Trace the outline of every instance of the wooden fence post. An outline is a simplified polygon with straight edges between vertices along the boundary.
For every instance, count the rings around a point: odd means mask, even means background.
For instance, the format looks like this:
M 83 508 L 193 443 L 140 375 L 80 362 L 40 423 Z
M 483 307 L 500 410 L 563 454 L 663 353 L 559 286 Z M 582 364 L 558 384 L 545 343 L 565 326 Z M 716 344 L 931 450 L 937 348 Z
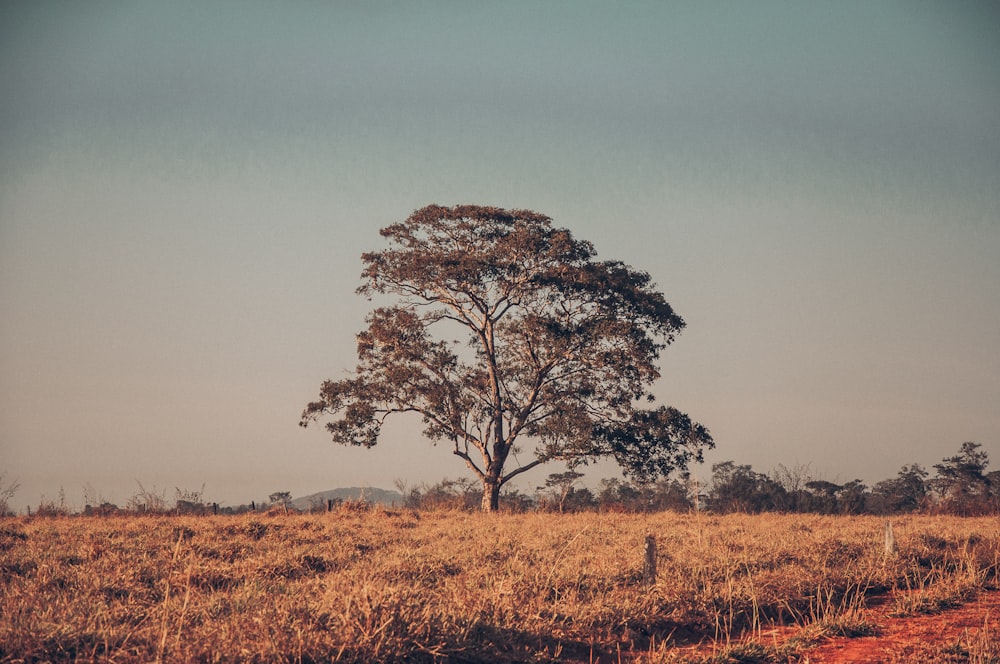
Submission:
M 656 561 L 656 544 L 655 537 L 650 534 L 645 538 L 645 550 L 642 582 L 644 586 L 651 586 L 655 585 L 657 576 Z
M 884 554 L 889 555 L 895 553 L 896 548 L 891 521 L 887 519 L 885 523 L 884 540 Z

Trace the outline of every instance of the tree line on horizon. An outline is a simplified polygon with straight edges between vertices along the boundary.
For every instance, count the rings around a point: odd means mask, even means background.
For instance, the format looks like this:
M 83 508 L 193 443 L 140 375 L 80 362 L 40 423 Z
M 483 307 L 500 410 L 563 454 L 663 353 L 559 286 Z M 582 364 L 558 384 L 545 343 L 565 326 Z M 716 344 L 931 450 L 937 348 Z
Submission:
M 840 484 L 813 477 L 808 466 L 789 468 L 781 464 L 769 474 L 757 472 L 750 466 L 728 461 L 713 464 L 711 480 L 703 485 L 689 475 L 639 483 L 617 478 L 602 478 L 595 489 L 581 485 L 584 474 L 574 470 L 551 474 L 530 494 L 511 487 L 500 493 L 500 510 L 519 513 L 534 511 L 565 513 L 592 511 L 651 513 L 664 511 L 713 513 L 809 513 L 833 515 L 891 515 L 919 513 L 973 516 L 1000 514 L 1000 470 L 989 471 L 989 458 L 979 442 L 964 442 L 958 453 L 933 466 L 934 475 L 917 463 L 902 466 L 897 475 L 869 486 L 857 479 Z M 266 499 L 236 506 L 220 506 L 204 499 L 204 486 L 198 491 L 177 490 L 172 505 L 164 493 L 142 488 L 123 508 L 107 503 L 88 505 L 81 514 L 97 516 L 132 514 L 236 515 L 260 511 L 323 512 L 341 508 L 364 509 L 375 506 L 372 502 L 339 498 L 314 502 L 301 510 L 293 506 L 290 491 L 273 492 Z M 435 484 L 412 486 L 401 480 L 395 483 L 401 498 L 396 507 L 418 510 L 480 510 L 482 498 L 482 487 L 471 478 L 445 479 Z M 43 500 L 28 516 L 67 516 L 73 514 L 61 492 L 59 502 Z M 18 484 L 0 482 L 0 516 L 15 516 L 8 504 Z
M 857 479 L 841 484 L 814 478 L 807 467 L 789 468 L 781 464 L 769 474 L 757 472 L 750 466 L 728 461 L 713 464 L 711 481 L 701 487 L 692 477 L 664 479 L 642 484 L 616 478 L 602 479 L 595 490 L 579 484 L 584 474 L 574 471 L 550 474 L 533 496 L 513 489 L 501 493 L 501 508 L 510 511 L 542 510 L 555 512 L 606 511 L 626 512 L 703 511 L 716 514 L 777 512 L 839 515 L 929 513 L 968 516 L 1000 514 L 1000 470 L 988 471 L 989 457 L 978 442 L 964 442 L 957 453 L 934 465 L 934 475 L 917 463 L 902 466 L 897 475 L 869 486 Z M 453 508 L 476 510 L 480 503 L 479 489 L 472 480 L 446 480 L 434 485 L 404 490 L 404 506 L 416 509 Z

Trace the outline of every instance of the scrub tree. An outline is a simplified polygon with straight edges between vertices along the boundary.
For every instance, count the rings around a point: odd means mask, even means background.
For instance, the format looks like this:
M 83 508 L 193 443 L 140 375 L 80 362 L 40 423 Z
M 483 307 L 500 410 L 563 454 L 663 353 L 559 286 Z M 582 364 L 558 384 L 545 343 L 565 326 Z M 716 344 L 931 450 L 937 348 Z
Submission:
M 428 439 L 447 442 L 452 453 L 467 465 L 483 485 L 482 510 L 496 511 L 501 487 L 519 474 L 550 461 L 564 461 L 571 469 L 600 458 L 614 458 L 629 478 L 647 482 L 684 468 L 714 444 L 708 430 L 671 406 L 652 407 L 651 385 L 659 378 L 658 355 L 685 326 L 646 274 L 618 261 L 597 261 L 594 247 L 536 212 L 467 205 L 452 207 L 431 205 L 380 231 L 390 245 L 384 250 L 362 254 L 364 266 L 359 294 L 391 303 L 374 309 L 366 318 L 367 328 L 357 336 L 359 364 L 349 378 L 322 383 L 319 400 L 306 405 L 300 425 L 332 415 L 325 427 L 336 443 L 374 447 L 385 419 L 395 413 L 418 413 Z
M 989 511 L 991 481 L 986 472 L 989 461 L 988 455 L 979 443 L 969 441 L 963 443 L 958 454 L 943 460 L 941 464 L 934 464 L 938 474 L 931 482 L 945 510 L 950 512 L 964 515 L 983 514 Z

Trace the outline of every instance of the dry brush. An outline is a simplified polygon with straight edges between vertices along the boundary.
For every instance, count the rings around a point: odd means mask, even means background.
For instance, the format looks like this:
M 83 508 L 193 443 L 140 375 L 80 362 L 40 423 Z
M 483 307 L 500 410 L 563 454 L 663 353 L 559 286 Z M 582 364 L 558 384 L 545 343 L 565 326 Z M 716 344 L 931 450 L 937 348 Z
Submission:
M 639 659 L 650 661 L 698 661 L 745 645 L 768 626 L 783 624 L 802 627 L 784 651 L 765 649 L 762 658 L 788 657 L 818 635 L 866 629 L 860 611 L 870 595 L 898 593 L 898 611 L 933 611 L 997 585 L 1000 539 L 995 520 L 906 516 L 894 521 L 895 553 L 885 553 L 883 520 L 865 517 L 663 514 L 490 515 L 374 509 L 307 515 L 7 518 L 0 523 L 0 661 L 579 661 Z M 643 582 L 643 552 L 649 534 L 656 536 L 658 577 L 652 585 Z

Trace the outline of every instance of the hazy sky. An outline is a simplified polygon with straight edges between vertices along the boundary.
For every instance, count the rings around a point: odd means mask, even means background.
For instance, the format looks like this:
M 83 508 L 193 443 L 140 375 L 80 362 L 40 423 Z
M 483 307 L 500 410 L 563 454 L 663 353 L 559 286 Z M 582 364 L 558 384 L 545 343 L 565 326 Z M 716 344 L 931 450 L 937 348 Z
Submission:
M 281 489 L 300 495 L 338 486 L 429 482 L 465 474 L 459 459 L 421 439 L 419 423 L 400 420 L 374 451 L 336 447 L 319 427 L 301 430 L 298 415 L 326 378 L 338 378 L 355 365 L 354 339 L 369 305 L 357 295 L 361 252 L 382 247 L 378 229 L 427 204 L 472 203 L 534 209 L 596 245 L 600 255 L 649 271 L 689 327 L 665 354 L 657 395 L 709 426 L 719 446 L 696 472 L 707 479 L 711 463 L 731 459 L 759 470 L 806 464 L 821 479 L 879 481 L 913 461 L 930 467 L 968 440 L 980 442 L 1000 468 L 1000 13 L 995 2 L 218 2 L 54 3 L 23 0 L 0 3 L 0 472 L 22 484 L 13 504 L 20 509 L 63 490 L 80 507 L 86 490 L 122 504 L 139 489 L 200 489 L 209 500 L 236 505 Z M 543 467 L 524 475 L 519 487 L 531 490 L 558 468 Z M 603 465 L 588 472 L 592 482 L 613 472 Z

